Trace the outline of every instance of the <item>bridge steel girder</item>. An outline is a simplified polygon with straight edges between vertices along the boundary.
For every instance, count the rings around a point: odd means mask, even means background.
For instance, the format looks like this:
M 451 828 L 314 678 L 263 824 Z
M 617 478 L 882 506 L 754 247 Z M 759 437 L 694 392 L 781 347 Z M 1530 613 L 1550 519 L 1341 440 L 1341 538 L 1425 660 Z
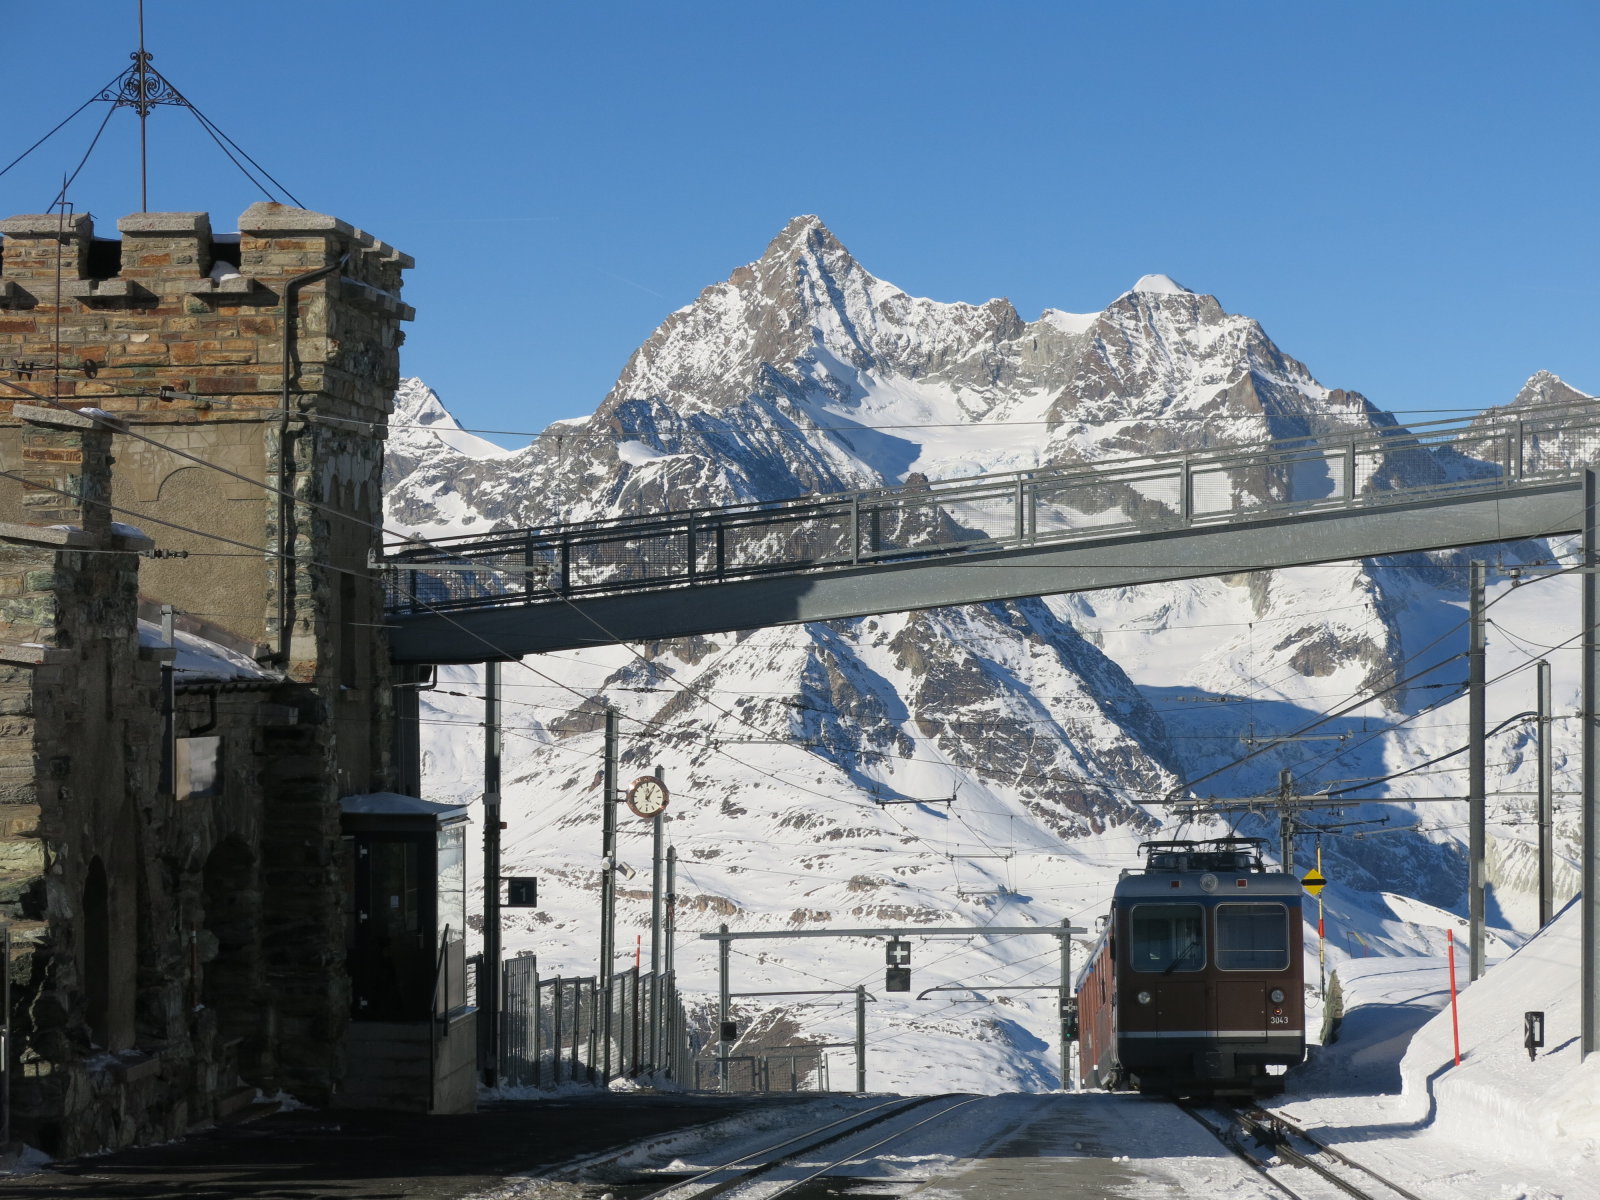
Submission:
M 1165 530 L 841 568 L 830 568 L 483 609 L 389 616 L 391 659 L 398 664 L 446 664 L 517 658 L 529 654 L 1100 589 L 1576 533 L 1583 525 L 1582 477 L 1486 492 L 1208 524 Z

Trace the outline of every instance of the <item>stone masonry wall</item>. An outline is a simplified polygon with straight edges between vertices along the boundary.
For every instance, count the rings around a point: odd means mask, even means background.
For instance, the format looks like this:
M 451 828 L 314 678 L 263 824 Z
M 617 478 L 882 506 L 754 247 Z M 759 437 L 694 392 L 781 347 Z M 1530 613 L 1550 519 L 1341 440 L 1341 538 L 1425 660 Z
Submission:
M 46 646 L 36 664 L 0 659 L 0 789 L 0 861 L 0 900 L 42 934 L 31 959 L 25 1023 L 36 1040 L 32 1110 L 42 1123 L 59 1113 L 59 1146 L 122 1145 L 205 1117 L 236 1066 L 250 1080 L 320 1101 L 337 1086 L 346 1014 L 338 796 L 390 787 L 388 658 L 380 636 L 381 592 L 367 560 L 378 544 L 382 437 L 398 372 L 401 273 L 412 261 L 369 235 L 324 214 L 260 203 L 241 216 L 238 238 L 214 235 L 206 213 L 143 213 L 121 220 L 121 243 L 97 240 L 88 216 L 31 215 L 0 220 L 0 522 L 76 524 L 50 516 L 30 474 L 51 447 L 36 426 L 4 416 L 13 406 L 92 405 L 126 422 L 111 470 L 115 493 L 98 515 L 139 527 L 161 551 L 189 550 L 190 557 L 149 560 L 135 585 L 97 577 L 91 590 L 119 600 L 74 610 L 77 634 L 101 646 L 100 687 L 82 661 L 61 681 L 62 696 L 102 695 L 107 746 L 122 746 L 117 764 L 77 743 L 60 763 L 40 749 L 77 713 L 40 689 L 58 668 L 49 634 L 14 638 Z M 138 913 L 137 1022 L 130 1051 L 146 1056 L 117 1094 L 113 1127 L 86 1126 L 91 1079 L 96 1015 L 83 1012 L 81 921 L 54 925 L 53 878 L 81 904 L 92 847 L 69 836 L 76 812 L 111 808 L 70 787 L 57 788 L 58 825 L 34 796 L 52 770 L 73 775 L 91 766 L 128 783 L 128 805 L 149 837 L 122 836 L 145 860 L 100 862 L 125 911 Z M 161 665 L 128 649 L 134 600 L 167 603 L 223 629 L 286 678 L 272 689 L 179 697 L 176 727 L 221 730 L 229 753 L 224 794 L 208 808 L 173 806 L 158 786 L 162 748 L 133 726 L 135 707 L 148 716 Z M 61 619 L 68 596 L 119 555 L 78 554 L 76 567 L 37 531 L 0 544 L 0 604 Z M 83 836 L 102 848 L 117 840 L 108 818 L 94 817 Z M 214 993 L 200 1020 L 177 1019 L 197 987 Z M 281 509 L 289 510 L 287 578 L 277 556 Z M 231 870 L 251 880 L 235 894 L 218 884 Z M 295 498 L 285 507 L 271 491 L 282 480 Z
M 148 896 L 140 805 L 155 796 L 160 729 L 143 715 L 156 705 L 159 668 L 139 656 L 133 616 L 137 601 L 137 553 L 148 541 L 112 531 L 108 518 L 111 430 L 78 415 L 35 409 L 23 433 L 24 501 L 38 525 L 0 525 L 0 702 L 1 810 L 0 888 L 13 929 L 13 1021 L 22 1051 L 12 1089 L 16 1126 L 62 1146 L 112 1145 L 172 1131 L 172 1122 L 148 1122 L 147 1111 L 185 1116 L 155 1096 L 184 1086 L 137 1046 L 162 1040 L 183 1014 L 177 997 L 139 993 L 141 967 L 159 979 L 176 967 L 176 938 L 148 936 L 169 926 L 159 899 Z M 162 1018 L 161 1037 L 142 1036 L 154 1013 Z

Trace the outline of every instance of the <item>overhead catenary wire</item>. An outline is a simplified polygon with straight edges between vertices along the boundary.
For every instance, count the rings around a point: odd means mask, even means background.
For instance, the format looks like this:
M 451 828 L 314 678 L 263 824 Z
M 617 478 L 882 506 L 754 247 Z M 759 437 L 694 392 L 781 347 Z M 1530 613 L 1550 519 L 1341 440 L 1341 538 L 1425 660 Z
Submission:
M 1326 712 L 1287 735 L 1279 735 L 1251 752 L 1183 784 L 1179 790 L 1192 790 L 1193 785 L 1231 770 L 1267 752 L 1275 749 L 1337 717 L 1408 684 L 1455 660 L 1466 658 L 1465 653 L 1458 653 L 1435 663 L 1396 683 L 1364 695 L 1351 703 Z M 1423 647 L 1402 659 L 1397 668 L 1418 659 L 1469 624 L 1471 618 L 1464 618 L 1445 630 Z M 1342 747 L 1321 757 L 1321 763 L 1330 762 L 1350 752 L 1354 747 Z M 1581 569 L 1577 566 L 1539 577 L 1543 579 L 1554 578 Z M 1488 600 L 1484 610 L 1508 598 L 1510 591 Z M 1503 678 L 1531 665 L 1525 662 L 1496 678 Z M 1361 738 L 1361 745 L 1378 734 Z M 1427 708 L 1442 707 L 1443 700 Z M 1574 515 L 1582 512 L 1581 508 L 1573 510 Z
M 736 715 L 732 713 L 725 709 L 718 709 L 724 714 L 722 715 L 732 717 Z M 693 687 L 685 683 L 680 685 L 686 690 L 693 691 Z M 755 729 L 754 723 L 747 721 L 744 722 L 750 726 Z M 640 659 L 644 661 L 650 661 L 645 659 L 643 655 L 639 655 Z M 701 694 L 701 698 L 704 699 L 704 694 Z M 741 716 L 739 719 L 744 720 Z M 239 542 L 234 544 L 240 544 Z
M 716 427 L 695 427 L 691 432 L 704 436 L 725 432 L 746 433 L 779 433 L 787 436 L 807 433 L 834 432 L 854 433 L 922 429 L 971 429 L 975 422 L 912 422 L 854 423 L 835 425 L 805 425 L 775 421 L 759 424 L 719 421 Z M 554 424 L 543 430 L 512 430 L 453 424 L 444 428 L 434 424 L 398 422 L 386 427 L 396 430 L 419 430 L 439 435 L 455 433 L 535 439 L 547 438 L 577 441 L 588 440 L 611 442 L 638 440 L 643 432 L 656 433 L 661 431 L 590 431 Z M 1206 414 L 1151 414 L 1121 419 L 1121 423 L 1129 424 L 1197 422 L 1214 419 Z M 1066 423 L 1039 419 L 982 421 L 983 428 L 1052 426 L 1066 428 Z M 1387 410 L 1393 414 L 1450 413 L 1477 413 L 1479 409 L 1462 406 Z M 321 420 L 357 425 L 373 426 L 378 424 L 357 418 L 322 416 Z
M 1373 740 L 1377 733 L 1359 735 L 1352 745 L 1344 746 L 1314 759 L 1297 770 L 1297 775 L 1301 776 L 1330 763 Z M 1530 656 L 1527 660 L 1510 668 L 1485 682 L 1486 688 L 1537 664 Z M 1418 716 L 1442 706 L 1459 697 L 1448 697 L 1433 705 L 1427 706 L 1416 714 L 1395 723 L 1394 728 L 1403 725 Z M 1582 639 L 1584 635 L 1582 631 L 1556 645 L 1544 648 L 1546 652 L 1553 652 Z M 1569 574 L 1580 568 L 1574 567 L 1542 577 L 1546 579 Z M 1512 593 L 1508 592 L 1493 598 L 1486 604 L 1486 608 L 1505 599 Z M 1462 626 L 1458 625 L 1446 633 L 1453 632 Z M 1436 639 L 1427 649 L 1442 639 Z
M 200 536 L 211 537 L 229 544 L 237 545 L 253 551 L 269 555 L 273 552 L 270 549 L 251 546 L 247 543 L 239 542 L 233 539 L 226 538 L 221 535 L 210 534 L 205 531 L 195 529 L 172 522 L 170 522 L 144 514 L 122 509 L 107 505 L 111 510 L 138 517 L 146 520 L 150 520 L 162 525 Z M 1097 788 L 1114 792 L 1112 793 L 1134 790 L 1126 785 L 1117 785 L 1113 787 L 1070 777 L 1066 777 L 1042 775 L 1035 775 L 1030 778 L 1042 779 L 1057 782 L 1068 782 L 1075 786 Z M 810 794 L 822 796 L 832 801 L 838 802 L 849 803 L 839 797 L 817 792 L 803 785 L 794 784 L 793 781 L 784 780 L 772 772 L 768 772 L 758 768 L 753 768 L 752 764 L 748 764 L 732 755 L 727 755 L 741 765 L 755 769 L 779 782 Z M 571 692 L 578 697 L 587 701 L 594 698 L 566 684 L 553 680 L 524 663 L 522 665 L 528 669 L 533 670 L 535 674 L 549 681 L 552 685 L 560 687 Z M 244 479 L 249 482 L 258 482 L 258 486 L 276 491 L 271 486 L 257 481 L 251 481 L 246 477 L 237 474 L 219 466 L 214 467 L 225 474 Z M 920 836 L 906 829 L 903 823 L 895 819 L 895 823 L 901 827 L 902 831 L 909 833 L 919 841 L 925 840 Z M 21 478 L 8 472 L 0 472 L 0 475 L 15 479 Z M 330 570 L 341 570 L 341 568 L 334 567 L 329 564 L 319 564 Z M 203 460 L 196 459 L 202 466 L 215 466 Z M 184 457 L 191 458 L 196 458 L 183 452 L 174 451 Z M 864 811 L 868 809 L 866 805 L 852 805 L 852 807 L 860 808 Z M 363 574 L 360 572 L 346 570 L 346 573 L 357 575 Z M 630 720 L 638 721 L 641 719 L 631 716 L 626 717 Z M 544 745 L 552 744 L 539 739 L 539 744 Z M 164 448 L 168 448 L 158 442 L 155 444 Z M 1221 769 L 1230 769 L 1235 763 Z M 721 711 L 727 712 L 721 709 L 721 706 L 715 706 Z M 752 723 L 745 721 L 746 725 Z M 649 665 L 649 660 L 644 660 Z M 294 556 L 288 556 L 293 560 Z M 929 850 L 935 849 L 930 846 Z M 147 440 L 155 441 L 152 438 Z M 889 814 L 892 818 L 894 814 Z M 726 753 L 724 750 L 719 752 Z M 992 812 L 996 810 L 987 810 Z M 56 490 L 60 491 L 60 489 L 51 489 Z M 1154 792 L 1150 794 L 1158 794 Z
M 745 718 L 741 715 L 733 712 L 715 703 L 715 701 L 708 701 L 711 705 L 724 715 L 732 718 L 750 726 L 753 728 L 757 728 L 754 723 Z M 707 694 L 698 692 L 697 693 L 694 685 L 688 684 L 672 675 L 668 674 L 667 677 L 668 680 L 683 689 L 699 695 L 702 700 L 707 700 Z M 903 823 L 898 820 L 893 814 L 889 814 L 896 824 L 901 826 L 902 830 L 906 832 L 918 840 L 922 840 L 919 835 L 918 835 L 913 831 L 906 829 Z M 652 665 L 650 660 L 647 659 L 635 649 L 634 650 L 631 646 L 630 649 L 635 655 L 637 657 L 648 665 Z M 608 630 L 604 630 L 604 626 L 600 626 L 599 622 L 593 622 L 611 637 L 614 643 L 620 641 Z M 566 687 L 577 695 L 582 695 L 582 693 L 577 691 L 577 689 L 570 688 L 570 685 L 563 685 L 560 686 Z M 240 478 L 246 478 L 248 482 L 250 482 L 259 486 L 267 486 L 259 483 L 259 481 L 249 480 L 246 477 L 240 476 Z M 155 444 L 162 447 L 160 448 L 172 450 L 173 448 L 165 446 L 164 444 L 156 442 Z M 203 465 L 210 466 L 214 466 L 214 464 L 207 463 L 203 460 L 195 459 Z M 1086 781 L 1074 780 L 1079 786 L 1084 786 Z M 779 781 L 784 782 L 791 786 L 803 786 L 801 785 L 796 785 L 791 781 Z M 26 389 L 17 389 L 20 390 L 27 394 L 32 394 Z M 154 442 L 154 439 L 145 439 L 150 441 Z M 775 775 L 771 776 L 776 779 L 779 778 Z M 1264 747 L 1263 749 L 1270 748 L 1270 742 L 1268 747 Z M 60 407 L 68 407 L 63 405 L 57 405 Z M 828 797 L 831 799 L 838 799 L 835 797 Z M 37 397 L 40 399 L 47 399 L 43 397 Z M 361 522 L 363 524 L 369 524 L 371 523 Z M 744 764 L 742 765 L 750 766 L 750 764 Z M 233 543 L 236 544 L 242 545 L 242 543 Z M 1376 694 L 1377 695 L 1383 694 L 1381 692 Z M 190 456 L 184 455 L 187 457 L 193 457 L 195 456 Z M 1247 758 L 1253 756 L 1244 756 Z M 572 603 L 569 599 L 567 602 Z M 224 468 L 216 468 L 220 470 Z M 191 531 L 195 533 L 199 531 Z M 767 772 L 762 773 L 771 774 Z M 811 790 L 802 788 L 804 790 Z M 339 515 L 345 515 L 344 513 Z M 376 528 L 378 527 L 374 526 L 372 527 Z M 1237 765 L 1236 763 L 1231 765 Z M 1224 769 L 1229 769 L 1225 767 Z

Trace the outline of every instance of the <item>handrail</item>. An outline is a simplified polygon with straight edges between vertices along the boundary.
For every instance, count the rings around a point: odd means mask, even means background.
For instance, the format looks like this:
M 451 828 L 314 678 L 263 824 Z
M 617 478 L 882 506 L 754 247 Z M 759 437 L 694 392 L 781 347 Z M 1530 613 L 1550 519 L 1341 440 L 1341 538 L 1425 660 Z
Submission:
M 445 986 L 445 1002 L 448 1006 L 448 951 L 450 927 L 447 923 L 440 939 L 434 975 L 429 1026 L 430 1036 L 428 1112 L 433 1112 L 433 1101 L 438 1089 L 438 1075 L 439 1043 L 449 1036 L 449 1012 L 440 1013 L 440 982 L 442 976 Z
M 1255 445 L 1229 445 L 912 484 L 462 536 L 388 547 L 392 612 L 557 602 L 574 597 L 823 570 L 1108 536 L 1126 531 L 1174 529 L 1362 506 L 1422 501 L 1572 475 L 1577 466 L 1542 459 L 1529 471 L 1529 452 L 1551 436 L 1600 431 L 1600 407 L 1586 403 L 1530 406 L 1500 419 L 1454 418 L 1412 426 L 1340 429 Z M 1412 452 L 1427 456 L 1423 479 L 1405 487 L 1395 481 L 1396 457 Z
M 563 523 L 547 527 L 430 539 L 420 549 L 476 542 L 499 536 L 516 541 L 527 535 L 572 534 L 634 528 L 693 513 L 696 518 L 756 514 L 837 503 L 856 497 L 889 499 L 907 494 L 927 494 L 965 486 L 980 480 L 997 484 L 1018 481 L 1054 481 L 1084 476 L 1102 476 L 1137 467 L 1159 467 L 1188 460 L 1219 461 L 1234 459 L 1253 464 L 1265 450 L 1289 454 L 1323 448 L 1332 443 L 1377 446 L 1403 440 L 1419 445 L 1434 438 L 1457 437 L 1464 432 L 1485 436 L 1503 425 L 1481 425 L 1481 414 L 1414 424 L 1343 430 L 1333 427 L 1326 432 L 1259 443 L 1228 443 L 1210 447 L 1114 457 L 1095 465 L 1043 467 L 941 480 L 911 485 L 880 486 L 815 495 L 675 510 L 670 514 L 638 514 Z M 1540 419 L 1593 411 L 1593 405 L 1557 402 L 1520 409 L 1505 425 L 1526 424 Z M 400 556 L 408 552 L 406 541 L 389 544 Z
M 441 933 L 434 977 L 432 1002 L 433 1016 L 436 1024 L 442 1022 L 445 1031 L 444 1037 L 449 1037 L 448 1024 L 449 1014 L 452 1010 L 449 1004 L 449 972 L 448 949 L 450 942 L 451 925 L 446 924 Z M 443 1005 L 441 1008 L 441 997 L 440 986 L 443 981 Z

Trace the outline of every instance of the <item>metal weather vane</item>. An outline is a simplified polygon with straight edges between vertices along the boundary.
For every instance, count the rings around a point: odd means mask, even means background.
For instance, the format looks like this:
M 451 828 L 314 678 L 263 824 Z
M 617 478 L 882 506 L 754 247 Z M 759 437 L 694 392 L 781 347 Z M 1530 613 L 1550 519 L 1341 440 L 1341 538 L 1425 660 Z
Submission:
M 146 49 L 144 25 L 144 0 L 138 0 L 138 49 L 130 55 L 131 65 L 0 170 L 2 177 L 93 104 L 106 103 L 110 106 L 76 168 L 67 175 L 51 209 L 65 204 L 67 191 L 91 156 L 112 115 L 120 108 L 131 109 L 139 118 L 140 166 L 140 212 L 148 211 L 148 149 L 147 124 L 150 113 L 158 106 L 166 105 L 186 109 L 236 167 L 270 199 L 277 200 L 280 194 L 298 207 L 305 206 L 152 65 L 153 55 Z
M 147 119 L 154 107 L 165 104 L 194 109 L 192 105 L 170 81 L 151 65 L 152 55 L 146 50 L 144 28 L 144 0 L 138 0 L 138 26 L 139 48 L 130 55 L 133 64 L 93 99 L 111 103 L 113 108 L 124 107 L 133 109 L 139 118 L 140 136 L 140 151 L 141 211 L 148 211 L 148 168 Z

